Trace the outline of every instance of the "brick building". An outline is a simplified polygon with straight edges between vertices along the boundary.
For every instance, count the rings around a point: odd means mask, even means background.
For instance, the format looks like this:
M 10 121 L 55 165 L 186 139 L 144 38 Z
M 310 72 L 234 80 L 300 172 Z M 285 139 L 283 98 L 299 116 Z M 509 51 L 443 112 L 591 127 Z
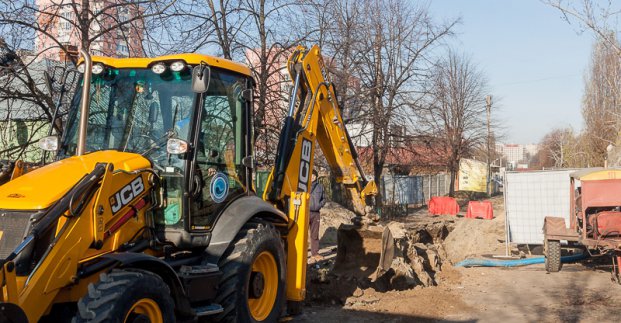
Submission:
M 142 44 L 144 29 L 144 25 L 141 19 L 134 19 L 141 15 L 140 7 L 126 0 L 93 0 L 90 4 L 94 20 L 90 27 L 90 35 L 103 34 L 91 43 L 89 51 L 94 55 L 117 57 L 134 57 L 143 55 Z M 40 58 L 46 58 L 54 60 L 64 60 L 64 54 L 58 45 L 57 41 L 66 46 L 73 46 L 80 49 L 81 39 L 78 27 L 78 19 L 77 14 L 80 10 L 80 3 L 66 0 L 35 0 L 39 10 L 37 17 L 37 22 L 45 32 L 38 31 L 35 40 L 35 51 L 41 53 Z M 123 23 L 128 23 L 108 31 L 106 29 Z

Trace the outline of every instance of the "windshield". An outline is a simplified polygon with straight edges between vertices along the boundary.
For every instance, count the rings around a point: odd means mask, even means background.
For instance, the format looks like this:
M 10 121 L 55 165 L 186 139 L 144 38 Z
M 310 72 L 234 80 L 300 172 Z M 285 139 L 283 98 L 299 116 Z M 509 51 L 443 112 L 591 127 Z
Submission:
M 156 74 L 149 69 L 107 69 L 101 74 L 92 76 L 86 146 L 86 152 L 105 150 L 114 150 L 139 153 L 147 155 L 157 151 L 165 150 L 166 141 L 170 136 L 188 141 L 189 131 L 188 121 L 192 111 L 194 94 L 191 90 L 191 73 L 189 69 L 181 72 L 170 72 L 162 74 Z M 61 156 L 74 155 L 77 147 L 78 125 L 80 116 L 79 109 L 81 97 L 79 88 L 73 101 L 67 129 L 60 151 Z

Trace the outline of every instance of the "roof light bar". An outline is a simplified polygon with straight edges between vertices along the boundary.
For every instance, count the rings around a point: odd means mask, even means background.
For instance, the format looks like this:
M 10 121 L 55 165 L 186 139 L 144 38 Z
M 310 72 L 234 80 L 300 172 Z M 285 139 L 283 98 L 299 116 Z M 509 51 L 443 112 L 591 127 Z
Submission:
M 165 64 L 163 62 L 159 62 L 155 64 L 150 68 L 156 74 L 161 74 L 165 72 L 167 68 Z

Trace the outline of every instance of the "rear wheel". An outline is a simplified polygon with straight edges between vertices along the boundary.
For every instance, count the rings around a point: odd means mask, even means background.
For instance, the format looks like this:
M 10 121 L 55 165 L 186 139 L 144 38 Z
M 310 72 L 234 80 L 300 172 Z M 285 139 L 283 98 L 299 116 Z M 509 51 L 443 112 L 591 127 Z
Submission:
M 270 223 L 255 220 L 244 225 L 229 248 L 225 253 L 219 265 L 223 273 L 216 302 L 222 305 L 224 311 L 215 319 L 224 322 L 276 322 L 281 313 L 284 303 L 285 259 L 283 244 L 278 232 Z
M 544 245 L 545 251 L 545 268 L 547 272 L 559 272 L 562 266 L 561 259 L 561 248 L 560 241 L 556 240 L 546 240 Z
M 127 271 L 123 270 L 114 270 L 108 274 L 102 274 L 99 282 L 89 285 L 88 294 L 78 301 L 78 313 L 73 322 L 109 322 L 140 323 L 144 322 L 157 323 L 175 322 L 174 311 L 174 302 L 170 294 L 168 287 L 160 277 L 150 272 L 138 270 Z

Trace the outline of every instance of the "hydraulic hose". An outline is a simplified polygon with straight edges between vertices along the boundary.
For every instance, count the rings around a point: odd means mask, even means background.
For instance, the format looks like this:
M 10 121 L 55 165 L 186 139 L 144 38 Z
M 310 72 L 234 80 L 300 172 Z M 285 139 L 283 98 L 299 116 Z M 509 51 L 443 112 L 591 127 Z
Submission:
M 541 264 L 545 262 L 545 257 L 535 257 L 533 258 L 527 258 L 515 260 L 484 259 L 466 259 L 456 264 L 455 267 L 514 267 L 530 265 L 537 264 Z M 566 263 L 578 261 L 587 258 L 588 254 L 583 253 L 574 255 L 561 257 L 561 262 Z

